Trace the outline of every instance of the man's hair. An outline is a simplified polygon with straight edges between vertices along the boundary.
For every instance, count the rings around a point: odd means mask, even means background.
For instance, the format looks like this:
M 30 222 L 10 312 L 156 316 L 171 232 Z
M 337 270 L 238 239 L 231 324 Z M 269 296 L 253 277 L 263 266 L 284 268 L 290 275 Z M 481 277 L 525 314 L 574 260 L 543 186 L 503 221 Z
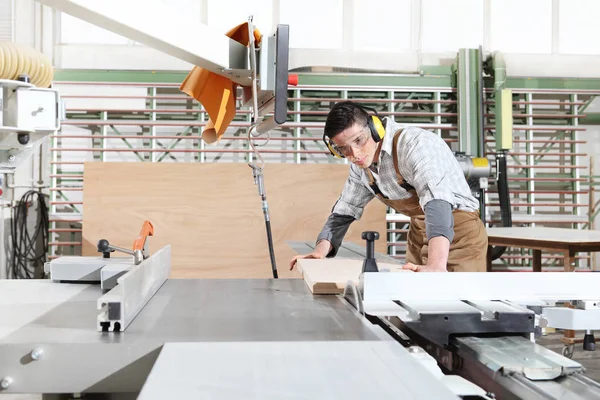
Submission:
M 324 130 L 325 135 L 331 139 L 332 138 L 346 129 L 356 124 L 363 126 L 367 125 L 368 113 L 361 107 L 349 101 L 337 102 L 332 108 L 327 117 Z

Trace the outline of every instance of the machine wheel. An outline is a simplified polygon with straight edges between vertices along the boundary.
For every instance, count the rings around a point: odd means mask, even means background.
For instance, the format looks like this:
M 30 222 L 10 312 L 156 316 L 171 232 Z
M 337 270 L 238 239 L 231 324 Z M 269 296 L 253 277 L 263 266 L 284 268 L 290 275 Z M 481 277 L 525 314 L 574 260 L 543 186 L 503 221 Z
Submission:
M 562 355 L 568 358 L 572 358 L 574 351 L 574 344 L 569 344 L 571 345 L 564 345 L 562 351 Z

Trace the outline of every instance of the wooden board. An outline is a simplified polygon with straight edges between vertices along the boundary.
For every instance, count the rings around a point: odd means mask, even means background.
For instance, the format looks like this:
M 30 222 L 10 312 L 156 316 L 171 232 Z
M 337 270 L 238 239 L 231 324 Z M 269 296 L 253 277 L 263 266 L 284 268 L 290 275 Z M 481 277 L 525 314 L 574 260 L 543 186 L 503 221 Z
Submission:
M 337 258 L 329 258 L 327 259 L 301 259 L 297 261 L 298 269 L 302 275 L 307 285 L 313 294 L 342 294 L 346 285 L 349 280 L 353 280 L 357 285 L 359 276 L 362 270 L 363 259 Z M 398 272 L 413 272 L 409 270 L 403 270 L 401 264 L 394 264 L 378 261 L 378 267 L 380 271 L 386 269 L 393 273 Z
M 118 246 L 130 248 L 145 219 L 151 220 L 155 228 L 155 235 L 149 239 L 151 252 L 167 244 L 172 246 L 172 267 L 171 278 L 267 278 L 272 276 L 261 200 L 249 166 L 241 163 L 86 163 L 84 167 L 83 255 L 96 255 L 96 243 L 100 238 Z M 348 175 L 348 165 L 267 164 L 264 171 L 265 184 L 271 219 L 277 265 L 280 277 L 301 277 L 297 271 L 289 272 L 289 261 L 296 254 L 285 241 L 315 240 L 342 189 Z M 366 230 L 376 230 L 384 239 L 386 230 L 385 214 L 386 207 L 376 199 L 368 204 L 361 220 L 352 224 L 345 239 L 364 246 L 360 234 Z M 386 253 L 386 240 L 376 240 L 376 251 Z

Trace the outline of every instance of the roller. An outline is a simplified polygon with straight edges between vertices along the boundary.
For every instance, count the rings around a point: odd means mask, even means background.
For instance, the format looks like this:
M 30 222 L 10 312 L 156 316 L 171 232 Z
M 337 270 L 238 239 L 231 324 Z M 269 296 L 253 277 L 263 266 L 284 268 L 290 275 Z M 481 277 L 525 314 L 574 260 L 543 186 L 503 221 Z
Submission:
M 16 80 L 19 75 L 25 74 L 29 76 L 30 83 L 41 88 L 46 88 L 50 87 L 53 77 L 54 70 L 50 61 L 45 55 L 31 47 L 11 42 L 0 42 L 0 79 L 12 80 Z

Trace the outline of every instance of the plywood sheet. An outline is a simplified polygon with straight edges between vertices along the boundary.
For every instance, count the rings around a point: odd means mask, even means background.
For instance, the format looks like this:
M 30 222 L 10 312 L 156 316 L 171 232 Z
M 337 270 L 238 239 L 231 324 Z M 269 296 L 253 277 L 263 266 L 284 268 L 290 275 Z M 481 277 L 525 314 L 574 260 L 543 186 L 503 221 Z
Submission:
M 145 219 L 151 220 L 155 228 L 155 235 L 149 239 L 150 252 L 168 244 L 172 246 L 172 267 L 171 278 L 267 278 L 272 276 L 261 202 L 249 165 L 234 163 L 86 163 L 84 167 L 83 255 L 96 255 L 96 244 L 99 239 L 105 239 L 118 246 L 130 248 Z M 338 198 L 348 174 L 348 165 L 267 164 L 264 171 L 266 191 L 270 212 L 277 266 L 281 277 L 301 277 L 297 271 L 289 271 L 288 262 L 296 254 L 285 242 L 290 240 L 295 241 L 315 240 L 333 205 Z M 361 231 L 376 230 L 385 239 L 385 205 L 374 199 L 366 208 L 362 219 L 351 225 L 345 240 L 362 245 Z M 386 240 L 377 240 L 376 251 L 386 253 Z
M 337 258 L 329 258 L 327 259 L 300 259 L 297 263 L 298 269 L 310 290 L 314 294 L 342 294 L 346 284 L 349 280 L 353 280 L 357 284 L 362 269 L 363 259 Z M 391 273 L 401 272 L 404 273 L 412 273 L 412 271 L 402 269 L 402 265 L 377 261 L 379 271 L 387 270 Z

